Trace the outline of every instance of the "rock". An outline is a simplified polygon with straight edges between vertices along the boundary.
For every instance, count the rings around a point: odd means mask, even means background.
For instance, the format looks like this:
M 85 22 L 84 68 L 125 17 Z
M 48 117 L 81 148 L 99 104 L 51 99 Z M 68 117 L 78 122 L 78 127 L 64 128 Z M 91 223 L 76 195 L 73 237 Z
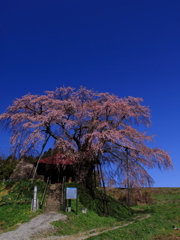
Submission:
M 18 180 L 21 179 L 29 179 L 29 178 L 31 175 L 31 173 L 34 167 L 34 165 L 30 163 L 25 162 L 23 158 L 18 162 L 18 165 L 17 163 L 16 167 L 13 173 L 11 174 L 10 179 Z

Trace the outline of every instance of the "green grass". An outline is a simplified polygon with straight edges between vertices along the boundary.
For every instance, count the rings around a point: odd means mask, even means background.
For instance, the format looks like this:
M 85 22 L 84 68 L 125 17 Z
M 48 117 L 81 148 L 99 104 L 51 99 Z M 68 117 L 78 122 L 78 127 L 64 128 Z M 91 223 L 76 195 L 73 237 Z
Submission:
M 172 226 L 180 227 L 180 188 L 152 188 L 153 204 L 145 205 L 139 205 L 131 208 L 133 215 L 129 215 L 127 208 L 123 206 L 112 197 L 108 195 L 107 200 L 109 208 L 104 208 L 102 202 L 103 194 L 98 189 L 92 192 L 73 183 L 65 185 L 68 187 L 78 187 L 78 207 L 79 211 L 77 216 L 76 213 L 76 200 L 71 201 L 72 212 L 66 212 L 67 216 L 67 220 L 54 222 L 53 224 L 57 229 L 55 235 L 70 235 L 89 230 L 96 231 L 92 229 L 100 228 L 100 231 L 122 225 L 126 223 L 129 223 L 139 215 L 142 217 L 149 214 L 152 216 L 141 221 L 137 220 L 133 220 L 133 223 L 125 227 L 103 233 L 93 237 L 89 237 L 88 239 L 95 240 L 127 240 L 171 240 L 180 239 L 180 230 L 174 230 Z M 37 181 L 32 184 L 28 181 L 16 182 L 0 183 L 0 233 L 14 229 L 23 222 L 27 222 L 41 212 L 41 210 L 35 213 L 31 212 L 31 202 L 34 184 L 38 186 L 38 194 L 39 200 L 43 189 L 44 183 L 40 181 Z M 82 208 L 87 207 L 87 214 L 82 214 Z
M 28 221 L 32 218 L 38 215 L 41 211 L 39 210 L 35 213 L 33 213 L 30 209 L 30 205 L 26 204 L 14 204 L 7 206 L 8 205 L 4 205 L 0 207 L 0 233 L 5 232 L 3 231 L 8 231 L 16 229 L 20 224 Z
M 173 239 L 180 239 L 180 230 L 174 230 L 172 227 L 173 225 L 180 228 L 180 188 L 171 188 L 167 189 L 155 189 L 153 197 L 154 199 L 154 204 L 150 205 L 142 206 L 137 206 L 133 208 L 135 213 L 143 213 L 145 214 L 150 213 L 151 217 L 141 221 L 138 221 L 128 226 L 111 231 L 92 237 L 87 238 L 93 240 L 117 240 L 121 239 L 123 240 L 127 239 L 132 240 L 141 240 L 160 239 L 164 240 L 164 239 L 168 240 Z
M 33 191 L 34 185 L 37 185 L 38 189 L 38 196 L 39 200 L 42 193 L 44 184 L 42 181 L 36 180 L 32 185 L 30 181 L 9 181 L 4 183 L 0 183 L 0 233 L 7 231 L 12 230 L 18 227 L 21 223 L 29 221 L 29 220 L 37 215 L 42 212 L 42 210 L 38 210 L 35 214 L 31 210 L 31 203 L 33 196 Z
M 101 200 L 104 199 L 104 196 L 102 191 L 98 189 L 96 189 L 93 191 L 92 191 L 81 186 L 75 183 L 66 183 L 66 187 L 77 187 L 78 189 L 78 193 L 79 197 L 80 207 L 85 207 L 94 212 L 100 216 L 107 216 L 112 217 L 116 219 L 121 220 L 125 218 L 129 217 L 128 209 L 124 206 L 121 204 L 110 195 L 107 195 L 106 198 L 107 205 L 102 203 L 104 202 Z
M 67 221 L 63 222 L 64 221 L 59 221 L 52 223 L 57 229 L 56 235 L 68 235 L 89 230 L 96 228 L 105 228 L 113 226 L 118 222 L 124 222 L 124 220 L 133 216 L 128 213 L 127 208 L 118 203 L 111 195 L 107 196 L 108 207 L 104 209 L 102 199 L 102 192 L 97 189 L 93 192 L 78 185 L 74 183 L 66 184 L 66 187 L 78 187 L 78 197 L 79 195 L 78 204 L 78 215 L 76 215 L 76 200 L 71 200 L 71 204 L 72 212 L 66 212 L 67 216 Z M 82 214 L 82 209 L 83 207 L 87 208 L 87 214 Z M 106 213 L 103 211 L 106 210 Z
M 60 221 L 55 222 L 52 224 L 58 228 L 58 231 L 54 234 L 57 235 L 68 235 L 73 234 L 84 231 L 94 229 L 94 228 L 105 227 L 113 226 L 117 221 L 118 220 L 112 217 L 101 217 L 97 214 L 94 212 L 90 210 L 88 210 L 86 215 L 80 212 L 77 216 L 73 213 L 68 213 L 67 216 L 67 221 L 64 222 Z

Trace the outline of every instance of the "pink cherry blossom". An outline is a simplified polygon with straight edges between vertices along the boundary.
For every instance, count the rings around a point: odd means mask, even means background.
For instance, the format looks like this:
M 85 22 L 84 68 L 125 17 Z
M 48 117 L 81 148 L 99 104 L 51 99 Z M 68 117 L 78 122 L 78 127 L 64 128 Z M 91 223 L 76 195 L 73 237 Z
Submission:
M 21 155 L 34 151 L 42 146 L 47 136 L 47 135 L 54 139 L 54 147 L 58 148 L 77 163 L 77 173 L 82 180 L 84 176 L 88 177 L 95 165 L 101 163 L 106 174 L 110 178 L 117 175 L 125 182 L 129 181 L 141 185 L 152 184 L 153 180 L 147 172 L 146 168 L 172 169 L 172 163 L 168 153 L 158 148 L 151 149 L 146 145 L 147 141 L 153 141 L 153 136 L 148 136 L 146 132 L 140 132 L 135 126 L 142 125 L 148 128 L 151 124 L 150 115 L 150 109 L 146 106 L 142 105 L 142 99 L 133 97 L 121 98 L 115 95 L 107 93 L 101 93 L 81 87 L 77 91 L 71 87 L 62 87 L 52 91 L 48 91 L 43 95 L 34 95 L 28 94 L 14 101 L 12 106 L 8 107 L 5 113 L 0 114 L 0 122 L 3 127 L 9 127 L 12 132 L 11 143 L 14 153 Z

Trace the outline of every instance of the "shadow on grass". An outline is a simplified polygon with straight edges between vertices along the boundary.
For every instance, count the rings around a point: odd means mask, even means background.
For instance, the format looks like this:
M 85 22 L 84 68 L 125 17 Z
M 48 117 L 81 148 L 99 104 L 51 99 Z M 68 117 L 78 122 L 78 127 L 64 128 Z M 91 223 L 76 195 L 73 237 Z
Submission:
M 149 214 L 154 213 L 157 211 L 153 208 L 155 207 L 150 207 L 146 206 L 148 207 L 145 206 L 144 208 L 134 208 L 131 210 L 133 215 L 136 214 Z

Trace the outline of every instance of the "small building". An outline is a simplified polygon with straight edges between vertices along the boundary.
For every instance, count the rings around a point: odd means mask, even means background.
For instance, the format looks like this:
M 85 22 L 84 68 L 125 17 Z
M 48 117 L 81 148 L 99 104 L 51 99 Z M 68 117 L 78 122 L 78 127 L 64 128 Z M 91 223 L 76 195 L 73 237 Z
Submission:
M 44 177 L 44 181 L 47 182 L 47 179 L 50 178 L 51 184 L 57 183 L 61 183 L 74 181 L 75 177 L 75 173 L 73 168 L 74 162 L 74 161 L 63 154 L 62 154 L 59 152 L 54 155 L 40 160 L 39 163 L 37 171 L 38 176 L 39 175 L 43 175 Z

